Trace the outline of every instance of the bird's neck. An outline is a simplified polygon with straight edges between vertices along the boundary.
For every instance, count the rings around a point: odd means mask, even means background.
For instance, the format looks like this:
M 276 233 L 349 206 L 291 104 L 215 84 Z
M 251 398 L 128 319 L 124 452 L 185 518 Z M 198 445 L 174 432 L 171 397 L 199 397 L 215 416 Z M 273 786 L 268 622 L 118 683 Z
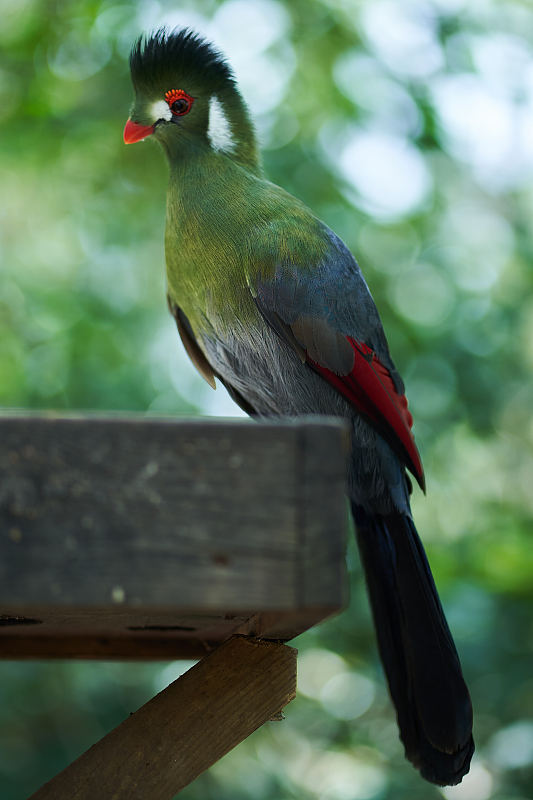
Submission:
M 209 152 L 218 156 L 225 156 L 255 175 L 262 176 L 262 167 L 254 128 L 247 108 L 241 96 L 234 86 L 228 86 L 210 98 L 207 114 L 206 136 L 200 140 L 198 135 L 186 142 L 182 136 L 174 149 L 172 141 L 165 149 L 172 171 L 182 171 L 195 157 L 204 156 Z

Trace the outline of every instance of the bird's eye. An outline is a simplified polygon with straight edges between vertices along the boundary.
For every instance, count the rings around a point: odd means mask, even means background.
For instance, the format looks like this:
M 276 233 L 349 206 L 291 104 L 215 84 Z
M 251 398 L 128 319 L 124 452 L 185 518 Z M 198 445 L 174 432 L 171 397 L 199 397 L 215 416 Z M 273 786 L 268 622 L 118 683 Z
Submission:
M 172 103 L 171 108 L 172 112 L 179 115 L 186 113 L 190 107 L 190 103 L 183 98 L 177 100 Z
M 171 111 L 174 116 L 182 116 L 188 113 L 191 109 L 194 99 L 183 90 L 181 89 L 173 89 L 165 93 L 165 99 L 168 104 Z

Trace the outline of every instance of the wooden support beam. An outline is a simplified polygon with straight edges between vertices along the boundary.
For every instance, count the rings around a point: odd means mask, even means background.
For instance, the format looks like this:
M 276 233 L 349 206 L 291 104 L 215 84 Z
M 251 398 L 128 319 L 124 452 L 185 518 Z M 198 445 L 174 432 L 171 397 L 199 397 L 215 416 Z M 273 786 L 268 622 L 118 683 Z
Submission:
M 229 640 L 174 682 L 86 752 L 62 772 L 33 794 L 30 800 L 147 800 L 168 800 L 264 723 L 273 717 L 294 698 L 296 689 L 296 650 L 285 645 L 235 637 Z

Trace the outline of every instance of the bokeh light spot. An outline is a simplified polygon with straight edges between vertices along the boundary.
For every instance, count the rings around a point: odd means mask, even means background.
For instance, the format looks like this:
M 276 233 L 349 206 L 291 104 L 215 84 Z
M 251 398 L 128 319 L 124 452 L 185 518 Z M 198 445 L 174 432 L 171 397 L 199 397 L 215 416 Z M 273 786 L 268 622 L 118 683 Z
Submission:
M 427 199 L 432 187 L 431 176 L 419 151 L 406 140 L 399 137 L 385 134 L 378 130 L 355 131 L 348 143 L 337 157 L 341 174 L 358 194 L 348 193 L 349 197 L 356 203 L 376 216 L 387 218 L 397 218 L 413 212 Z
M 418 264 L 412 269 L 405 272 L 394 281 L 392 288 L 392 295 L 391 299 L 394 306 L 404 317 L 421 326 L 436 327 L 446 320 L 453 308 L 455 296 L 452 288 L 444 275 L 431 264 Z

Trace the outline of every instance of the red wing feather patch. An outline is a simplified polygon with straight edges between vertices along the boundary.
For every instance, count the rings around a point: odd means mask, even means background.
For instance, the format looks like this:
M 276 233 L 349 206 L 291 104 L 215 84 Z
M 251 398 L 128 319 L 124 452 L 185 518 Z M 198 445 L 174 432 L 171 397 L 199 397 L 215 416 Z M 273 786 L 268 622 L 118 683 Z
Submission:
M 354 351 L 354 364 L 350 374 L 338 375 L 327 368 L 307 358 L 308 363 L 345 397 L 353 405 L 371 420 L 383 431 L 393 434 L 392 446 L 397 450 L 399 446 L 409 468 L 424 491 L 425 485 L 423 466 L 411 430 L 413 419 L 408 409 L 407 398 L 397 392 L 390 374 L 386 367 L 380 362 L 372 349 L 365 344 L 346 337 Z

